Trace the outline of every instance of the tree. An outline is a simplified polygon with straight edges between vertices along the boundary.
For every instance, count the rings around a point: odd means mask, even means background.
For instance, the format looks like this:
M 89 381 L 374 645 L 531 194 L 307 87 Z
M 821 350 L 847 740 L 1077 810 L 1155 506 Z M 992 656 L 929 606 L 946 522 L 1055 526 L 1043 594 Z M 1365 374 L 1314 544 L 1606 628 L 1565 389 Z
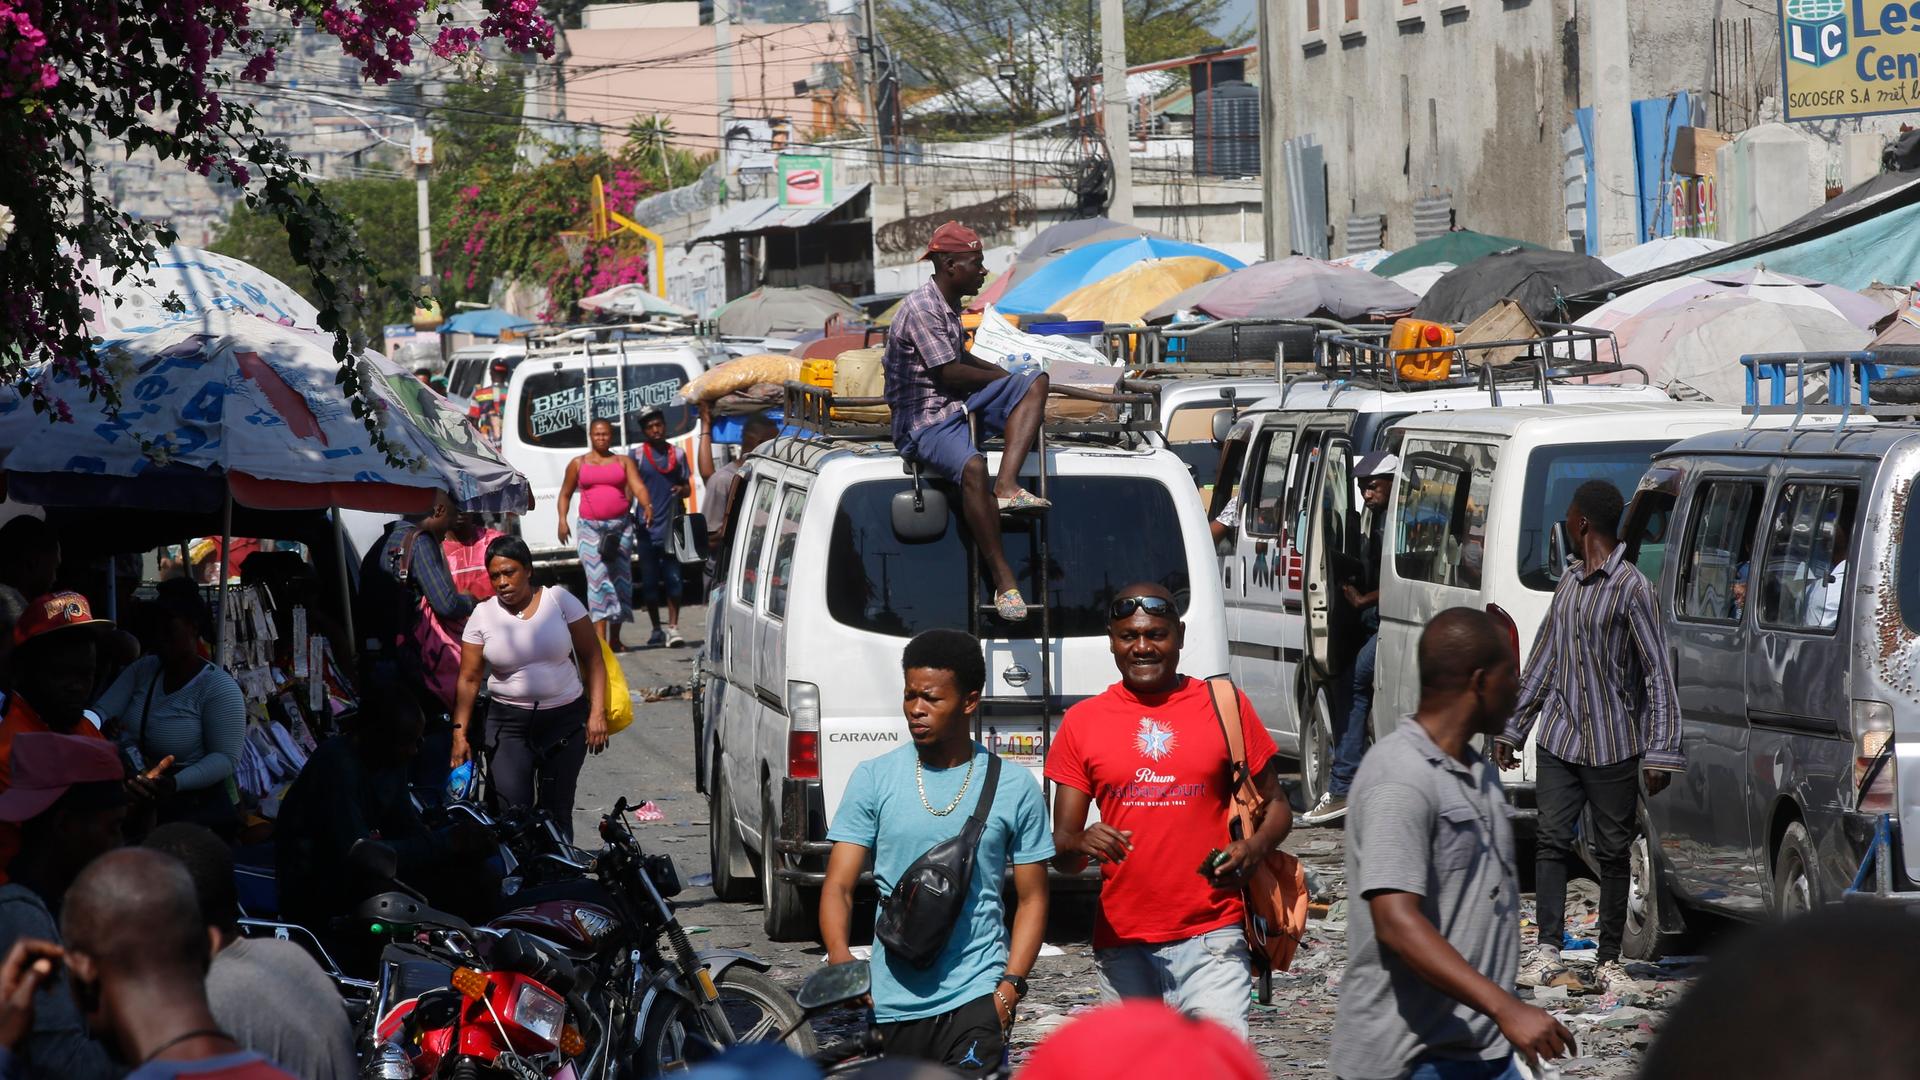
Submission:
M 692 181 L 716 158 L 712 153 L 700 154 L 671 146 L 674 133 L 670 121 L 663 116 L 653 115 L 630 122 L 624 145 L 617 155 L 620 162 L 643 179 L 655 190 L 669 190 Z
M 480 25 L 456 25 L 460 6 L 414 0 L 0 0 L 0 147 L 0 196 L 11 209 L 15 230 L 0 250 L 0 379 L 22 388 L 38 410 L 64 414 L 32 375 L 43 361 L 55 364 L 115 403 L 119 392 L 92 349 L 87 326 L 100 289 L 75 254 L 99 260 L 106 274 L 140 272 L 154 241 L 172 242 L 171 231 L 134 219 L 89 181 L 88 149 L 97 138 L 116 139 L 132 154 L 145 150 L 244 188 L 248 207 L 283 223 L 290 257 L 308 273 L 324 327 L 334 331 L 341 383 L 379 446 L 387 446 L 361 393 L 357 366 L 347 362 L 366 340 L 352 332 L 378 295 L 393 291 L 360 241 L 351 219 L 326 197 L 300 160 L 259 126 L 241 84 L 264 83 L 273 72 L 284 40 L 251 24 L 256 9 L 281 20 L 306 21 L 338 39 L 365 79 L 382 85 L 399 77 L 420 45 L 447 59 L 475 57 L 482 40 L 498 40 L 511 54 L 551 53 L 552 27 L 538 14 L 536 0 L 483 0 Z
M 1087 0 L 893 0 L 878 11 L 882 35 L 904 63 L 923 75 L 934 91 L 945 96 L 941 112 L 948 122 L 963 130 L 1004 131 L 1009 119 L 1024 124 L 1071 111 L 1075 103 L 1068 75 L 1097 70 L 1097 9 Z M 1189 55 L 1222 41 L 1212 29 L 1231 0 L 1125 0 L 1128 64 L 1142 64 Z M 1012 75 L 1003 79 L 998 70 L 1008 59 L 1011 40 Z M 1060 57 L 1069 57 L 1065 74 L 1060 69 Z

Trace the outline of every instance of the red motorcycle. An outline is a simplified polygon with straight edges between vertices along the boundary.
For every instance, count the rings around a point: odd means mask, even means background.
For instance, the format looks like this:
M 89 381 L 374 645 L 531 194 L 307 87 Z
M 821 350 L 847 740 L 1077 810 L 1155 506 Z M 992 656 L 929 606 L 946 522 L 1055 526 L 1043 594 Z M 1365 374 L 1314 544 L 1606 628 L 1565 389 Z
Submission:
M 584 980 L 580 970 L 551 944 L 519 931 L 478 930 L 403 893 L 389 892 L 370 899 L 357 912 L 377 932 L 398 932 L 400 938 L 383 949 L 372 1011 L 365 1076 L 389 1080 L 574 1080 L 575 1059 L 603 1040 L 592 1013 L 577 995 Z

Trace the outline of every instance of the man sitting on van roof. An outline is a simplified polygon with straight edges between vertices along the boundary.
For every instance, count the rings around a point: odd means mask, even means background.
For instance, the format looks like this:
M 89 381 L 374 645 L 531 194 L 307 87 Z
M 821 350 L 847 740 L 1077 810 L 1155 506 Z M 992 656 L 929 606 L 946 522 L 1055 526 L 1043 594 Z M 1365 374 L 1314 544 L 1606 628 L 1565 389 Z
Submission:
M 885 396 L 891 411 L 893 441 L 903 456 L 939 478 L 960 485 L 966 523 L 980 547 L 993 583 L 995 608 L 1002 620 L 1015 621 L 1026 619 L 1027 607 L 1004 553 L 999 520 L 1000 513 L 1038 513 L 1051 505 L 1018 484 L 1019 471 L 1040 427 L 1049 384 L 1045 373 L 1016 374 L 967 354 L 958 311 L 965 298 L 978 292 L 986 280 L 981 240 L 974 230 L 950 221 L 935 231 L 922 258 L 934 261 L 934 277 L 904 299 L 893 320 L 883 356 Z M 1005 445 L 997 477 L 989 489 L 986 463 L 968 423 L 969 414 L 979 419 L 978 437 L 1004 433 Z

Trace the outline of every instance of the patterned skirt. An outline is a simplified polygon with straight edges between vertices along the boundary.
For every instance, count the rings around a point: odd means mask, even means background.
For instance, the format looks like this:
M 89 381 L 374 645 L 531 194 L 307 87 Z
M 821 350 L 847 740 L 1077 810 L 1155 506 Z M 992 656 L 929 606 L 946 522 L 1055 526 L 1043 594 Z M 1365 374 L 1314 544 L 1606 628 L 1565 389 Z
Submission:
M 576 532 L 578 553 L 587 585 L 587 603 L 590 616 L 594 621 L 628 622 L 632 620 L 632 564 L 636 541 L 633 520 L 629 515 L 617 518 L 600 520 L 580 518 Z

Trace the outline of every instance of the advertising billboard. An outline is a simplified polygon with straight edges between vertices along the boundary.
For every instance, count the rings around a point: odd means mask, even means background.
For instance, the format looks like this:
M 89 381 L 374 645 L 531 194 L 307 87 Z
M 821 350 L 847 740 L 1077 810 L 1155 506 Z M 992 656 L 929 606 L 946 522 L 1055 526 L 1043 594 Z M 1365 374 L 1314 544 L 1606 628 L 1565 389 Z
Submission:
M 1785 120 L 1799 122 L 1920 110 L 1920 5 L 1907 0 L 1779 0 Z

